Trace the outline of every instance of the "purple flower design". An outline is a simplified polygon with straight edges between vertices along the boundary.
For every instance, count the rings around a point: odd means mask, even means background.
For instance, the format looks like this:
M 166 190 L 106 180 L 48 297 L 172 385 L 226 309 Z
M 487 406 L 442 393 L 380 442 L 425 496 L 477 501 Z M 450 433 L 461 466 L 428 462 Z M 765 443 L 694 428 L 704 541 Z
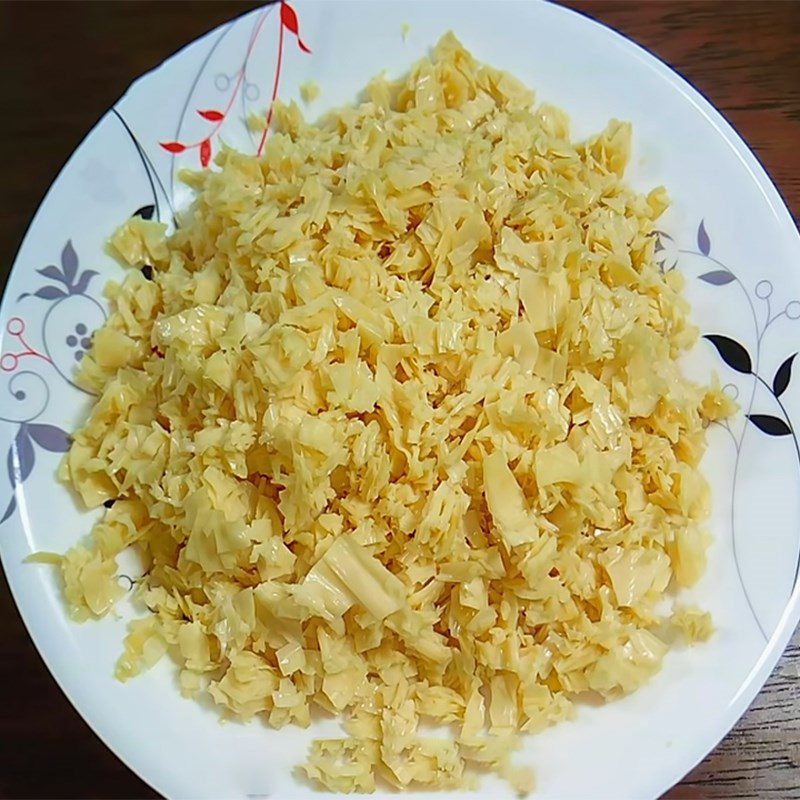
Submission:
M 57 426 L 43 423 L 23 422 L 20 426 L 7 454 L 7 466 L 9 479 L 14 492 L 4 514 L 0 519 L 0 523 L 5 522 L 14 512 L 17 506 L 16 495 L 17 490 L 30 475 L 35 464 L 36 449 L 35 445 L 48 452 L 63 453 L 70 448 L 70 439 L 67 433 Z
M 61 268 L 51 264 L 36 272 L 55 283 L 45 285 L 32 293 L 23 293 L 18 300 L 31 296 L 50 301 L 63 299 L 71 295 L 81 295 L 85 293 L 93 277 L 99 274 L 93 270 L 87 270 L 79 271 L 79 264 L 77 255 L 71 241 L 68 240 L 62 251 L 60 260 Z

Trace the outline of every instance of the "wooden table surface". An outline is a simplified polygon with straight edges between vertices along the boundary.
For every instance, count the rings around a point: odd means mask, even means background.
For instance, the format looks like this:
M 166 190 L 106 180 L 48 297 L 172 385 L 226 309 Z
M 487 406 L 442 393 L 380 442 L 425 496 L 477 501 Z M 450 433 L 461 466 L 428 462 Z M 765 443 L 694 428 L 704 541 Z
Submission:
M 0 3 L 0 151 L 3 161 L 0 207 L 0 271 L 7 272 L 32 215 L 58 170 L 92 125 L 138 75 L 154 67 L 183 44 L 257 4 L 246 2 L 158 3 L 5 3 Z M 661 57 L 703 92 L 748 141 L 780 189 L 797 222 L 800 217 L 800 2 L 617 2 L 570 0 L 569 5 L 615 28 Z M 0 798 L 148 798 L 159 796 L 126 769 L 101 743 L 63 697 L 35 652 L 2 580 L 0 584 L 0 699 Z M 800 638 L 797 634 L 764 690 L 728 737 L 667 798 L 800 798 Z

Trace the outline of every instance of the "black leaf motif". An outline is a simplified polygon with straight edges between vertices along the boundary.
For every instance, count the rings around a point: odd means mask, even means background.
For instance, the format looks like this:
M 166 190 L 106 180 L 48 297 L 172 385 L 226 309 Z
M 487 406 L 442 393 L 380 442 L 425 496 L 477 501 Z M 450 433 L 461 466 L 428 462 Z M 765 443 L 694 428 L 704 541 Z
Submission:
M 146 220 L 150 220 L 153 218 L 155 210 L 155 206 L 151 204 L 142 207 L 136 210 L 132 216 L 138 216 Z
M 790 382 L 791 376 L 792 365 L 797 353 L 795 353 L 785 360 L 778 369 L 774 377 L 772 386 L 773 392 L 776 398 L 783 394 Z
M 664 259 L 658 265 L 659 268 L 662 274 L 666 274 L 676 269 L 678 261 L 675 259 L 670 260 Z
M 42 269 L 35 270 L 41 275 L 49 279 L 58 281 L 62 283 L 66 282 L 65 277 L 59 269 L 52 265 L 50 265 Z
M 752 374 L 752 362 L 749 353 L 741 344 L 730 338 L 725 336 L 714 334 L 708 334 L 703 337 L 712 343 L 725 363 L 733 369 L 741 373 L 748 374 Z
M 716 270 L 700 275 L 699 279 L 707 283 L 718 286 L 726 285 L 736 280 L 735 276 L 730 271 L 723 269 Z
M 33 446 L 28 434 L 27 425 L 22 425 L 8 451 L 7 464 L 9 478 L 11 485 L 15 487 L 25 481 L 32 471 L 35 461 L 35 454 Z
M 710 239 L 705 227 L 703 219 L 698 227 L 697 238 L 697 243 L 699 251 L 705 256 L 709 255 L 711 246 Z
M 136 585 L 136 581 L 129 576 L 125 574 L 118 574 L 118 579 L 123 580 L 127 582 L 127 586 L 126 591 L 130 591 Z
M 50 452 L 68 452 L 70 445 L 70 439 L 67 433 L 58 427 L 47 424 L 33 423 L 28 425 L 30 437 L 41 447 Z
M 11 517 L 14 512 L 16 508 L 16 498 L 13 494 L 7 508 L 3 516 L 0 520 L 0 524 L 1 524 Z
M 71 284 L 75 277 L 78 267 L 78 258 L 71 241 L 69 239 L 62 251 L 61 258 L 61 262 L 62 268 L 67 284 Z
M 752 414 L 747 414 L 747 419 L 763 432 L 772 436 L 783 436 L 790 435 L 792 432 L 788 424 L 782 419 L 770 415 Z
M 52 300 L 59 299 L 69 296 L 65 292 L 57 287 L 51 286 L 45 286 L 35 292 L 34 295 L 39 298 L 47 300 Z
M 665 248 L 664 240 L 670 241 L 674 241 L 673 237 L 663 231 L 657 230 L 654 233 L 654 251 L 657 253 L 662 252 Z
M 86 290 L 91 279 L 99 273 L 93 270 L 84 270 L 75 284 L 70 288 L 70 294 L 83 294 Z

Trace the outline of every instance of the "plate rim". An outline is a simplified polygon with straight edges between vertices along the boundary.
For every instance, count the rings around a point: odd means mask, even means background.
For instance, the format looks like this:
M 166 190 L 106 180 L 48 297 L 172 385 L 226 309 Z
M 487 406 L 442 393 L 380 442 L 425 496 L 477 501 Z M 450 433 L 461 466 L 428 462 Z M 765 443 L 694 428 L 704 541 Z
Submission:
M 800 232 L 781 192 L 752 148 L 710 100 L 684 76 L 660 57 L 621 32 L 579 10 L 548 0 L 499 0 L 510 5 L 520 2 L 547 7 L 555 13 L 570 16 L 585 29 L 599 28 L 643 67 L 653 70 L 703 116 L 743 165 L 783 228 L 788 230 L 796 245 L 800 247 Z M 657 760 L 649 773 L 650 779 L 636 796 L 655 798 L 672 787 L 690 772 L 728 735 L 768 680 L 800 621 L 800 581 L 795 587 L 774 630 L 735 696 L 715 718 L 716 722 L 706 726 L 696 735 L 691 765 L 672 765 L 666 760 Z M 114 103 L 102 112 L 61 166 L 38 204 L 15 253 L 0 303 L 0 319 L 5 318 L 10 299 L 9 284 L 18 264 L 20 254 L 35 228 L 43 209 L 54 192 L 61 178 L 98 129 L 124 99 L 142 83 L 155 75 L 190 48 L 211 38 L 224 29 L 282 0 L 273 0 L 230 18 L 178 48 L 152 68 L 134 77 Z M 163 796 L 169 798 L 182 796 L 180 791 L 171 792 L 167 775 L 144 775 L 146 765 L 137 764 L 140 759 L 123 752 L 121 737 L 115 745 L 110 742 L 116 730 L 92 719 L 81 708 L 82 701 L 69 690 L 40 643 L 41 636 L 29 622 L 28 615 L 19 600 L 3 553 L 4 548 L 0 546 L 0 559 L 14 605 L 39 656 L 62 693 L 94 735 L 129 769 L 141 780 Z M 442 4 L 453 4 L 458 0 L 434 0 Z M 359 0 L 338 0 L 352 5 Z

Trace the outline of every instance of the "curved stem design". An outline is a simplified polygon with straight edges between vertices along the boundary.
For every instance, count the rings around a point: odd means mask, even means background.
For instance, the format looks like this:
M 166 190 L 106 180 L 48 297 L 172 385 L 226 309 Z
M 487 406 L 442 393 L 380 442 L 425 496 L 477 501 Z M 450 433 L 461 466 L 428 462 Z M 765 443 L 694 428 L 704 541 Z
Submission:
M 47 343 L 46 337 L 42 336 L 43 344 L 48 359 L 58 374 L 68 383 L 74 388 L 81 392 L 90 396 L 95 396 L 94 393 L 83 388 L 73 381 L 68 375 L 63 372 L 52 358 Z M 63 301 L 59 300 L 51 305 L 46 313 L 42 322 L 42 329 L 44 329 L 51 314 L 55 308 Z M 99 302 L 89 295 L 81 295 L 96 305 L 100 311 L 104 319 L 107 319 L 106 311 Z
M 754 621 L 765 642 L 769 640 L 756 612 L 743 578 L 739 557 L 736 529 L 735 501 L 738 483 L 741 453 L 748 426 L 745 424 L 735 446 L 736 454 L 732 478 L 730 519 L 732 550 L 735 566 L 743 594 Z M 752 412 L 757 384 L 756 380 L 760 363 L 762 331 L 758 321 L 758 316 L 750 294 L 740 279 L 723 263 L 717 259 L 705 253 L 689 249 L 678 249 L 679 254 L 699 256 L 711 262 L 732 276 L 742 292 L 750 309 L 755 335 L 756 345 L 753 374 L 754 378 L 746 413 L 747 417 Z
M 39 417 L 48 406 L 50 397 L 50 392 L 48 384 L 39 374 L 29 370 L 16 373 L 10 380 L 7 389 L 17 400 L 22 401 L 28 398 L 22 389 L 15 389 L 15 384 L 19 384 L 19 380 L 26 376 L 32 376 L 44 387 L 44 399 L 37 411 L 24 419 L 9 418 L 4 416 L 0 416 L 0 420 L 14 424 L 25 424 L 31 422 Z M 23 396 L 18 396 L 21 391 Z
M 764 386 L 776 402 L 791 433 L 799 469 L 800 467 L 800 444 L 790 418 L 787 410 L 780 398 L 774 391 L 772 387 L 759 375 L 755 374 L 755 379 Z M 797 584 L 800 573 L 800 549 L 799 551 L 792 583 L 793 590 Z
M 261 156 L 270 127 L 274 111 L 275 102 L 278 94 L 281 72 L 283 58 L 284 36 L 284 26 L 282 23 L 279 28 L 279 38 L 276 68 L 270 104 L 266 119 L 265 124 L 257 150 L 257 155 Z

